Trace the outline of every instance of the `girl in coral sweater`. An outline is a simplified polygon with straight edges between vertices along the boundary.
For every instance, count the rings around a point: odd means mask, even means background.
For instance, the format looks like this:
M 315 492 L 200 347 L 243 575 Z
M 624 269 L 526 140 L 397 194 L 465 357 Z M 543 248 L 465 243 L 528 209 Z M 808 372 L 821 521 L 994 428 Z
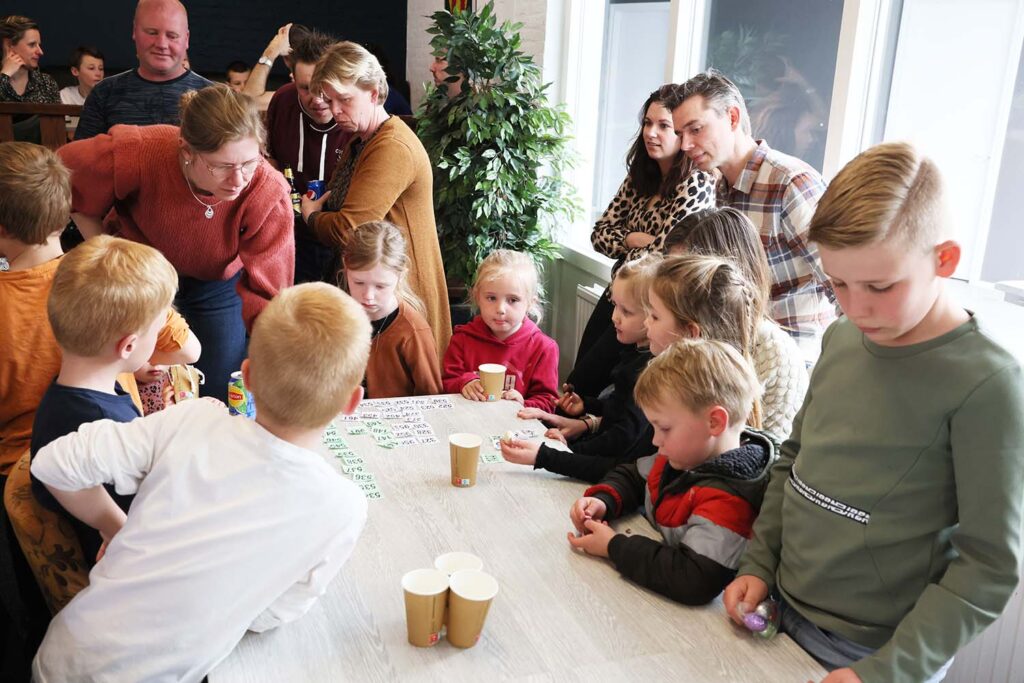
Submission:
M 424 307 L 420 300 L 410 289 L 407 280 L 409 265 L 405 241 L 399 229 L 389 221 L 379 220 L 360 225 L 352 234 L 346 245 L 343 258 L 342 286 L 363 308 L 370 320 L 372 328 L 371 348 L 364 384 L 368 398 L 385 398 L 415 395 L 429 395 L 441 393 L 441 377 L 436 346 L 431 328 L 424 318 Z
M 494 363 L 506 366 L 506 381 L 502 399 L 518 401 L 526 406 L 552 411 L 558 398 L 558 348 L 556 342 L 541 332 L 529 315 L 539 320 L 538 273 L 532 259 L 524 253 L 500 249 L 491 253 L 479 266 L 472 286 L 471 297 L 479 313 L 470 323 L 456 327 L 444 357 L 443 367 L 444 391 L 451 393 L 459 392 L 468 400 L 487 401 L 478 373 L 480 364 Z

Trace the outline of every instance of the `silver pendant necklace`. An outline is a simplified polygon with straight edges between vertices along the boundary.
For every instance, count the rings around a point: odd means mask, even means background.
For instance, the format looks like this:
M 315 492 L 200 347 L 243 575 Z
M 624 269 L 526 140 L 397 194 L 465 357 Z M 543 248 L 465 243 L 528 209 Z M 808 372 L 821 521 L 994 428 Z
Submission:
M 224 200 L 219 200 L 213 204 L 209 204 L 200 199 L 192 189 L 192 184 L 185 169 L 183 167 L 183 176 L 186 181 L 187 186 L 194 199 L 206 208 L 204 215 L 206 219 L 212 219 L 214 216 L 214 206 L 218 205 Z M 185 168 L 191 163 L 188 159 L 183 161 Z

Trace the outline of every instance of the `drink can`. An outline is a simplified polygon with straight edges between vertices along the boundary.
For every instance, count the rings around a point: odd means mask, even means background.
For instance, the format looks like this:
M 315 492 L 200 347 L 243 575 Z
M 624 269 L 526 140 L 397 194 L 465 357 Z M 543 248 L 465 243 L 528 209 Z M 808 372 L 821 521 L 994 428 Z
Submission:
M 256 411 L 252 396 L 245 386 L 240 371 L 232 372 L 228 387 L 228 403 L 229 413 L 233 415 L 242 415 L 249 419 L 255 419 Z
M 310 199 L 318 199 L 325 193 L 325 184 L 323 180 L 311 180 L 307 182 L 307 191 L 306 196 Z

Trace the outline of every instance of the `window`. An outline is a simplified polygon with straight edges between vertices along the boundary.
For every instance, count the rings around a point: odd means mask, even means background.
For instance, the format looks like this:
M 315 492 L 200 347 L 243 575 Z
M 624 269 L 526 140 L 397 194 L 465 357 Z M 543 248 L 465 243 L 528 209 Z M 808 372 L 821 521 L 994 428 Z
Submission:
M 668 50 L 670 4 L 668 0 L 647 1 L 611 0 L 606 6 L 601 75 L 596 157 L 595 162 L 594 189 L 590 215 L 593 221 L 601 215 L 617 191 L 626 174 L 625 156 L 639 129 L 639 110 L 650 93 L 665 83 L 666 57 Z
M 1024 180 L 1024 4 L 1018 0 L 977 0 L 966 13 L 960 0 L 683 0 L 634 2 L 610 0 L 561 0 L 568 27 L 563 92 L 576 126 L 581 162 L 574 180 L 588 211 L 566 234 L 565 242 L 590 255 L 589 231 L 625 175 L 625 156 L 638 126 L 637 111 L 648 93 L 666 81 L 680 82 L 706 67 L 716 67 L 735 81 L 746 98 L 754 136 L 821 169 L 827 180 L 864 148 L 885 140 L 910 140 L 939 164 L 949 189 L 947 197 L 964 255 L 957 276 L 970 281 L 1024 279 L 1024 231 L 1019 230 L 1014 191 Z
M 754 137 L 765 139 L 771 147 L 800 158 L 815 168 L 822 169 L 843 8 L 843 0 L 764 0 L 754 3 L 743 0 L 713 0 L 710 4 L 705 64 L 722 72 L 738 86 L 746 101 Z

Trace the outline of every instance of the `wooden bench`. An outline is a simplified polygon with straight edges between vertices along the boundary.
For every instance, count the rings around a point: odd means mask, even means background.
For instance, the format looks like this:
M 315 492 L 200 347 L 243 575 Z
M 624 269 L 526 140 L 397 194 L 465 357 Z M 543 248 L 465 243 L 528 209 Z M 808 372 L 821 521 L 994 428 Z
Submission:
M 57 149 L 68 142 L 65 116 L 80 116 L 83 108 L 79 105 L 0 102 L 0 142 L 14 141 L 14 116 L 25 116 L 34 115 L 39 117 L 42 144 L 51 149 Z

